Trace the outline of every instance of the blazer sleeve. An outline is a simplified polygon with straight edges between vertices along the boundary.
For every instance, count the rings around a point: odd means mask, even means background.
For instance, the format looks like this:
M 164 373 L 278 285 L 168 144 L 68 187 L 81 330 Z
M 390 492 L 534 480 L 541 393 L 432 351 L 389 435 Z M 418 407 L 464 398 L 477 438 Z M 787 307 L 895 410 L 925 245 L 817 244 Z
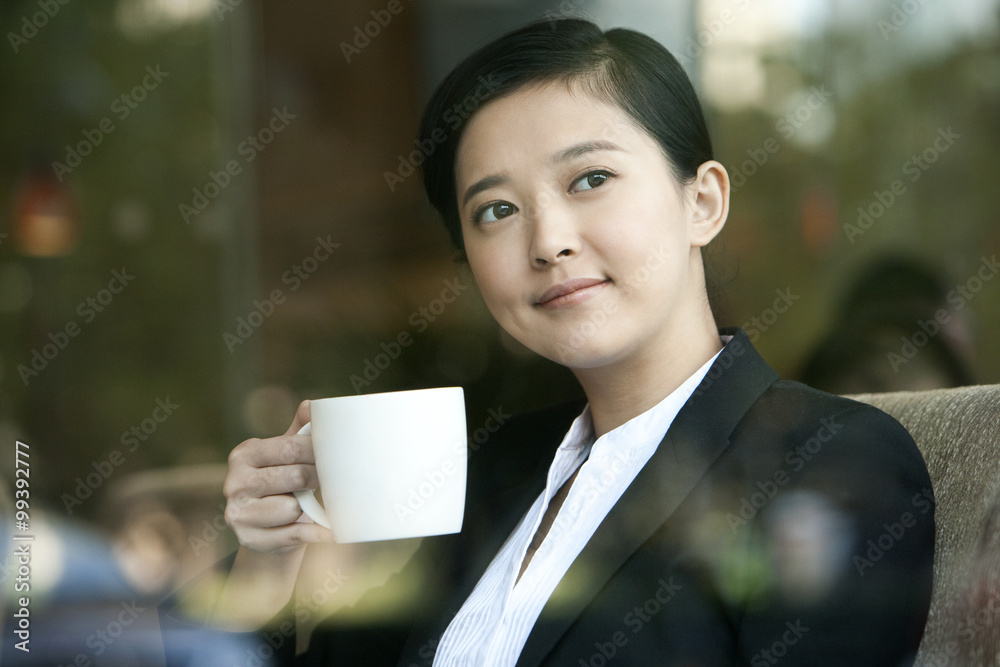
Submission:
M 730 528 L 741 535 L 745 558 L 737 580 L 742 579 L 743 605 L 738 617 L 739 650 L 752 666 L 771 665 L 787 657 L 787 664 L 818 665 L 899 665 L 913 663 L 929 610 L 934 546 L 934 499 L 926 466 L 910 435 L 892 418 L 872 407 L 837 399 L 817 418 L 816 412 L 782 442 L 780 459 L 765 455 L 770 465 L 755 468 L 756 474 L 744 482 L 739 505 L 729 516 Z

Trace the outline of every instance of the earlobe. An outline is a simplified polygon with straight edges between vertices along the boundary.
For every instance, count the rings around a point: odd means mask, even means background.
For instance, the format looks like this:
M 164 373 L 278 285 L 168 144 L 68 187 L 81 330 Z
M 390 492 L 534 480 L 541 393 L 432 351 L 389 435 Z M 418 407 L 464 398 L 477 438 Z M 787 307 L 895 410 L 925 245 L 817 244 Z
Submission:
M 691 234 L 691 246 L 702 247 L 708 244 L 722 229 L 727 219 L 729 210 L 730 182 L 728 173 L 722 163 L 712 160 L 700 165 L 695 180 L 690 187 L 694 200 Z

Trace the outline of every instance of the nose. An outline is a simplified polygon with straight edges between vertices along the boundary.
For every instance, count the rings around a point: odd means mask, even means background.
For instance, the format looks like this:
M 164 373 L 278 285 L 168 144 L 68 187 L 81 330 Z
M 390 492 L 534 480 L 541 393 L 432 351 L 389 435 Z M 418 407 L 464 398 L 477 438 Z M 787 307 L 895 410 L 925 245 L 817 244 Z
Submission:
M 579 254 L 582 244 L 572 215 L 562 203 L 550 197 L 539 197 L 530 210 L 529 217 L 532 231 L 529 251 L 530 261 L 535 268 L 541 269 L 547 266 L 565 261 Z

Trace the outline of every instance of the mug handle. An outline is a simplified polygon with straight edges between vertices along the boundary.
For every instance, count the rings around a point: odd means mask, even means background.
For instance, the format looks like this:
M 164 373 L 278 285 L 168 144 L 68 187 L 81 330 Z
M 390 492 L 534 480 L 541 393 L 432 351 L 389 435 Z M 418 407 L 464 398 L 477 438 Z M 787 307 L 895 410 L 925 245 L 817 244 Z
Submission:
M 330 530 L 331 528 L 326 512 L 316 499 L 314 491 L 310 489 L 305 489 L 292 492 L 298 502 L 303 512 L 316 523 Z M 311 422 L 305 425 L 299 430 L 297 434 L 302 435 L 311 435 Z

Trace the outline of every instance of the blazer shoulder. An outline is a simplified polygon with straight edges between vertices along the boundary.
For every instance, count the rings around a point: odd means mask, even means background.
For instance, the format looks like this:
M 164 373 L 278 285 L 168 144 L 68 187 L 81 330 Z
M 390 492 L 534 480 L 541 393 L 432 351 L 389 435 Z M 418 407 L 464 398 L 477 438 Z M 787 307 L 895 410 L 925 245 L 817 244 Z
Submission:
M 836 468 L 851 472 L 860 479 L 880 475 L 885 479 L 896 479 L 909 488 L 927 489 L 931 485 L 924 459 L 911 435 L 896 419 L 875 407 L 855 400 L 817 390 L 800 383 L 782 380 L 773 384 L 754 404 L 741 425 L 740 435 L 747 440 L 758 443 L 766 441 L 778 447 L 783 461 L 817 470 Z
M 750 413 L 759 418 L 785 424 L 797 423 L 806 428 L 821 422 L 839 421 L 842 425 L 849 424 L 851 428 L 869 428 L 882 435 L 913 441 L 908 432 L 895 418 L 873 406 L 847 397 L 831 394 L 794 381 L 780 380 L 771 385 L 752 407 Z

